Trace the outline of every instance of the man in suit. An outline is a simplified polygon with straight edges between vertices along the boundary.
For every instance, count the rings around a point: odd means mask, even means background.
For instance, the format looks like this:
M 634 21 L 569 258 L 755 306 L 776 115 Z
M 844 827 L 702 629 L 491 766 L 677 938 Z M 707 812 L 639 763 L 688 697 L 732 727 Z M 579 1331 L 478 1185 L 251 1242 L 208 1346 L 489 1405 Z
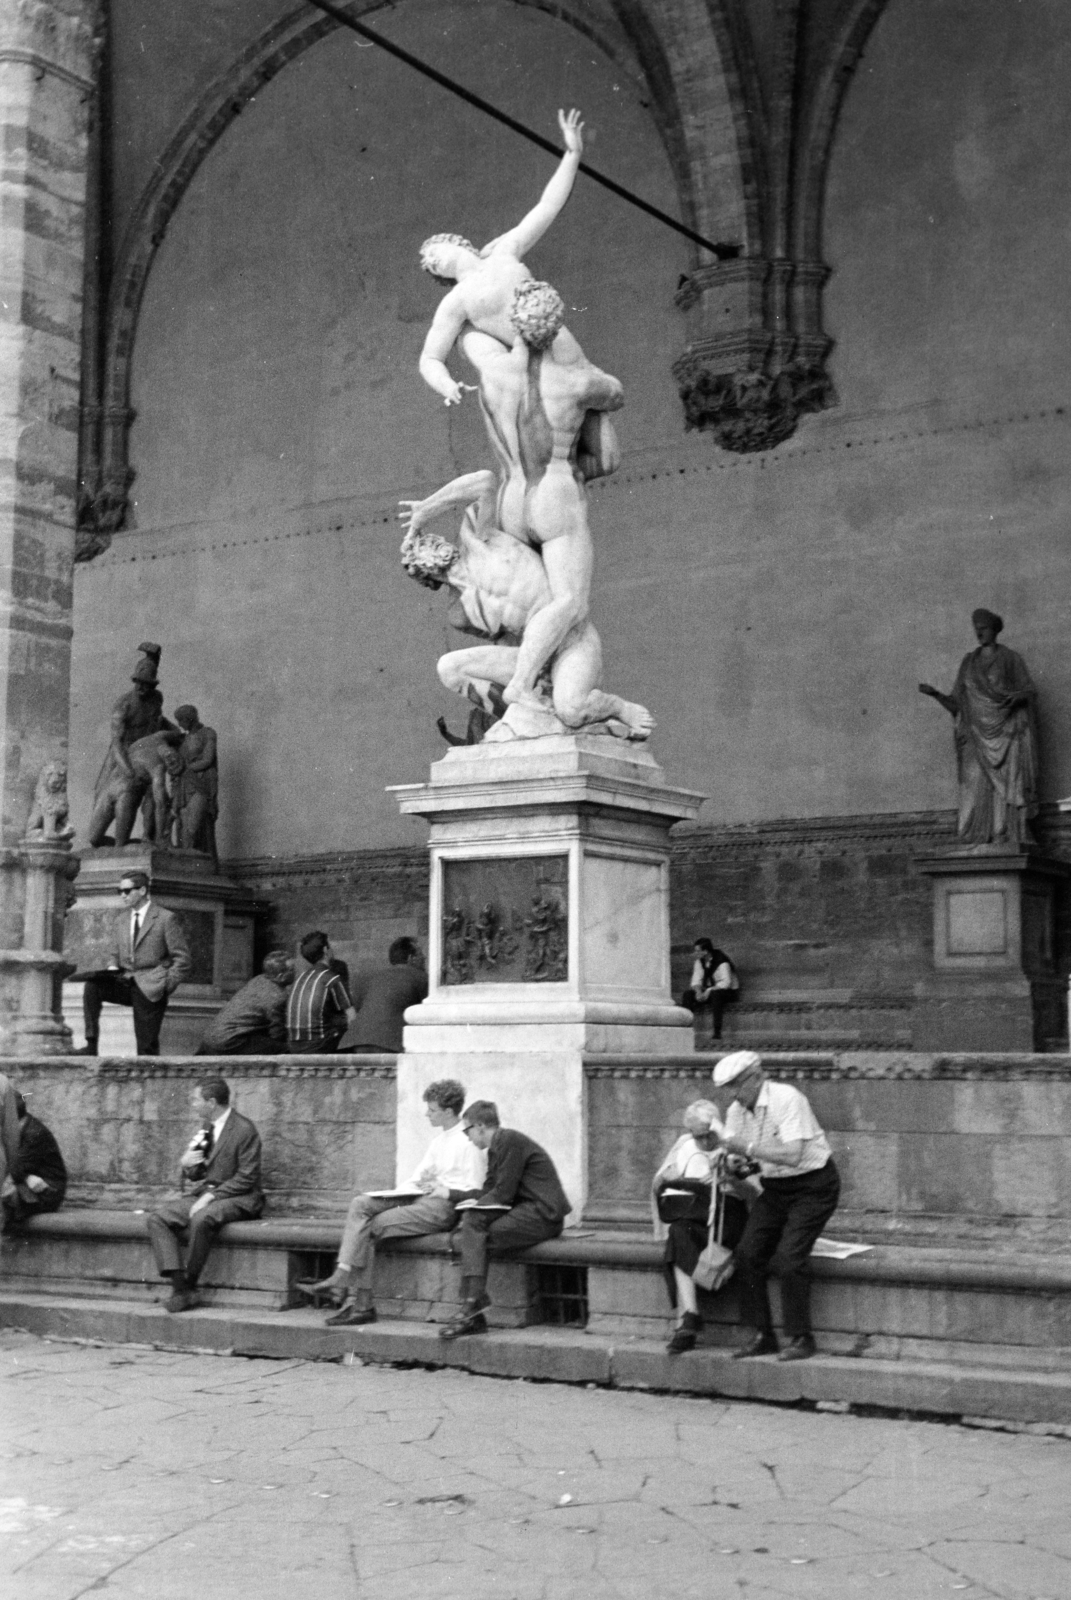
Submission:
M 475 1147 L 488 1153 L 486 1179 L 480 1192 L 459 1202 L 463 1308 L 457 1317 L 439 1330 L 443 1340 L 488 1331 L 483 1311 L 490 1304 L 486 1289 L 489 1256 L 503 1256 L 559 1235 L 571 1206 L 548 1152 L 520 1131 L 500 1127 L 497 1107 L 490 1101 L 476 1101 L 463 1112 L 463 1129 Z
M 230 1107 L 230 1088 L 222 1078 L 207 1078 L 197 1085 L 193 1105 L 202 1122 L 181 1158 L 182 1193 L 166 1200 L 146 1216 L 147 1230 L 159 1273 L 171 1282 L 171 1292 L 164 1309 L 173 1313 L 187 1311 L 201 1303 L 195 1288 L 220 1228 L 228 1222 L 259 1217 L 265 1205 L 261 1185 L 261 1139 L 254 1125 Z M 188 1231 L 187 1261 L 182 1262 L 178 1236 Z
M 158 1056 L 160 1030 L 170 996 L 193 968 L 189 946 L 180 918 L 150 899 L 148 876 L 137 870 L 122 873 L 118 889 L 123 908 L 115 922 L 112 953 L 107 970 L 91 974 L 85 981 L 83 998 L 86 1044 L 77 1054 L 98 1055 L 99 1019 L 104 1002 L 132 1006 L 137 1054 L 141 1056 Z

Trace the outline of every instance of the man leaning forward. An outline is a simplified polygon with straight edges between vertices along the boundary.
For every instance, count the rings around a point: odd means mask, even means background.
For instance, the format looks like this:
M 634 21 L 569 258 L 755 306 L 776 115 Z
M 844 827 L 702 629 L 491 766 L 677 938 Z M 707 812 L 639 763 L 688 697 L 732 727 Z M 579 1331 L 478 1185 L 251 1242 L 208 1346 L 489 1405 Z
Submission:
M 792 1086 L 767 1079 L 758 1054 L 740 1050 L 723 1058 L 712 1072 L 716 1088 L 732 1087 L 733 1097 L 719 1144 L 730 1154 L 759 1164 L 762 1187 L 734 1253 L 742 1321 L 753 1330 L 750 1340 L 733 1354 L 742 1358 L 777 1353 L 767 1289 L 767 1276 L 772 1257 L 778 1255 L 784 1329 L 788 1342 L 778 1358 L 783 1361 L 805 1359 L 816 1353 L 810 1314 L 809 1253 L 838 1204 L 840 1179 L 829 1144 L 805 1096 Z
M 459 1315 L 440 1329 L 440 1337 L 447 1340 L 488 1330 L 483 1312 L 490 1303 L 486 1290 L 489 1258 L 510 1254 L 560 1235 L 571 1207 L 550 1155 L 527 1134 L 500 1126 L 497 1108 L 491 1101 L 473 1102 L 462 1115 L 465 1130 L 475 1147 L 488 1153 L 487 1175 L 479 1195 L 459 1203 L 463 1304 Z
M 335 1271 L 322 1282 L 300 1282 L 295 1286 L 304 1294 L 327 1293 L 341 1302 L 340 1308 L 326 1319 L 328 1326 L 352 1326 L 376 1321 L 373 1293 L 376 1242 L 381 1239 L 419 1236 L 452 1230 L 457 1220 L 456 1202 L 480 1189 L 485 1177 L 486 1157 L 469 1139 L 461 1124 L 460 1113 L 464 1104 L 465 1088 L 456 1080 L 439 1080 L 423 1091 L 427 1118 L 437 1132 L 411 1179 L 412 1196 L 360 1194 L 351 1201 Z

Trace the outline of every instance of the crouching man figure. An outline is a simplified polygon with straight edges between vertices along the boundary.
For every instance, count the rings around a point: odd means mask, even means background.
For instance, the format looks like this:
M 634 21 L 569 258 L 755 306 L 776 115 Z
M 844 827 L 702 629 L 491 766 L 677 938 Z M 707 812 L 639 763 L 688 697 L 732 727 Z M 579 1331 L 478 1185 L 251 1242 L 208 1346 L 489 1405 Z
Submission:
M 167 1199 L 146 1217 L 148 1234 L 160 1276 L 170 1280 L 172 1293 L 164 1305 L 168 1312 L 183 1312 L 201 1304 L 195 1288 L 221 1226 L 229 1222 L 259 1217 L 265 1205 L 261 1187 L 261 1139 L 253 1123 L 230 1108 L 230 1089 L 222 1078 L 203 1079 L 195 1091 L 194 1108 L 202 1121 L 181 1159 L 183 1193 Z M 189 1231 L 186 1263 L 182 1263 L 178 1236 Z
M 295 1287 L 305 1294 L 327 1293 L 334 1296 L 341 1308 L 327 1318 L 327 1326 L 352 1326 L 376 1321 L 373 1292 L 376 1240 L 417 1236 L 453 1230 L 457 1220 L 456 1202 L 479 1190 L 484 1180 L 487 1159 L 462 1130 L 460 1115 L 465 1100 L 465 1088 L 456 1080 L 440 1080 L 429 1085 L 423 1096 L 429 1123 L 438 1130 L 410 1181 L 414 1194 L 358 1194 L 350 1204 L 336 1269 L 330 1277 L 320 1282 L 299 1281 Z
M 816 1353 L 810 1318 L 809 1253 L 838 1204 L 840 1181 L 830 1146 L 805 1096 L 792 1086 L 767 1079 L 758 1054 L 740 1050 L 723 1058 L 712 1071 L 716 1088 L 731 1086 L 733 1097 L 718 1144 L 731 1154 L 759 1164 L 762 1190 L 751 1209 L 744 1232 L 734 1251 L 742 1320 L 753 1336 L 733 1355 L 744 1358 L 776 1353 L 778 1346 L 771 1319 L 766 1280 L 771 1259 L 778 1254 L 784 1328 L 788 1342 L 778 1358 L 783 1361 L 805 1359 Z
M 465 1133 L 479 1150 L 487 1152 L 487 1175 L 479 1194 L 459 1203 L 463 1306 L 459 1315 L 439 1331 L 444 1340 L 488 1331 L 483 1311 L 491 1303 L 485 1291 L 489 1258 L 511 1253 L 560 1235 L 571 1207 L 549 1154 L 525 1133 L 500 1127 L 497 1107 L 489 1101 L 475 1101 L 465 1111 L 462 1119 Z

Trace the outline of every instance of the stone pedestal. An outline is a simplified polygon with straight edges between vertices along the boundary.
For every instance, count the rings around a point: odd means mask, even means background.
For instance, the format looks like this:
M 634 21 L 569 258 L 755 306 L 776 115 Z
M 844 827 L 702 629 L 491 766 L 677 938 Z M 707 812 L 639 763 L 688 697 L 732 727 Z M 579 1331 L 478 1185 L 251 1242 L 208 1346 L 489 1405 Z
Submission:
M 1011 851 L 994 845 L 917 859 L 918 869 L 931 878 L 933 886 L 933 976 L 920 987 L 914 1016 L 913 1048 L 925 1050 L 1033 1051 L 1045 1048 L 1064 1031 L 1064 989 L 1053 963 L 1054 897 L 1057 884 L 1071 876 L 1071 865 L 1033 850 Z
M 136 869 L 150 875 L 152 899 L 181 917 L 190 943 L 193 962 L 191 977 L 170 999 L 161 1034 L 162 1055 L 191 1054 L 197 1047 L 209 1020 L 252 974 L 254 901 L 234 883 L 219 874 L 210 856 L 140 843 L 120 848 L 86 849 L 78 882 L 78 901 L 67 918 L 65 956 L 76 970 L 73 979 L 64 984 L 64 1015 L 79 1044 L 84 1040 L 81 975 L 106 967 L 111 949 L 113 924 L 121 909 L 116 887 L 124 874 Z M 100 1054 L 135 1056 L 132 1014 L 126 1007 L 105 1006 L 101 1019 Z
M 70 1053 L 72 1036 L 61 1014 L 60 989 L 63 974 L 70 970 L 61 951 L 68 885 L 78 869 L 67 839 L 28 837 L 14 851 L 6 852 L 5 868 L 18 874 L 17 885 L 22 891 L 22 946 L 0 950 L 0 1055 L 24 1058 Z
M 586 1136 L 583 1085 L 583 1056 L 613 1052 L 667 1057 L 692 1050 L 692 1017 L 670 998 L 668 833 L 673 824 L 696 815 L 702 796 L 670 788 L 649 751 L 602 737 L 566 735 L 453 749 L 431 769 L 431 783 L 396 789 L 402 811 L 430 822 L 429 998 L 407 1012 L 403 1056 L 399 1059 L 398 1172 L 407 1177 L 428 1142 L 420 1094 L 434 1078 L 460 1077 L 469 1097 L 496 1100 L 504 1123 L 527 1132 L 549 1148 L 578 1214 L 586 1197 Z

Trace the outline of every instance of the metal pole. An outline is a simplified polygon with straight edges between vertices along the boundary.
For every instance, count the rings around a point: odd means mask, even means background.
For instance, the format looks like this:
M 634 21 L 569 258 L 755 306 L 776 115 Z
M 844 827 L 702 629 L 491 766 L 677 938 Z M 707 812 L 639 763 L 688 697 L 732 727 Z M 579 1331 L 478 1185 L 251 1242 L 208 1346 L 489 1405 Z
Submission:
M 352 17 L 328 0 L 307 0 L 310 4 L 343 26 L 358 34 L 474 107 L 555 156 L 562 153 L 553 142 L 529 128 Z M 736 259 L 741 253 L 740 245 L 712 242 L 582 161 L 579 170 L 613 193 L 714 255 L 719 260 Z

